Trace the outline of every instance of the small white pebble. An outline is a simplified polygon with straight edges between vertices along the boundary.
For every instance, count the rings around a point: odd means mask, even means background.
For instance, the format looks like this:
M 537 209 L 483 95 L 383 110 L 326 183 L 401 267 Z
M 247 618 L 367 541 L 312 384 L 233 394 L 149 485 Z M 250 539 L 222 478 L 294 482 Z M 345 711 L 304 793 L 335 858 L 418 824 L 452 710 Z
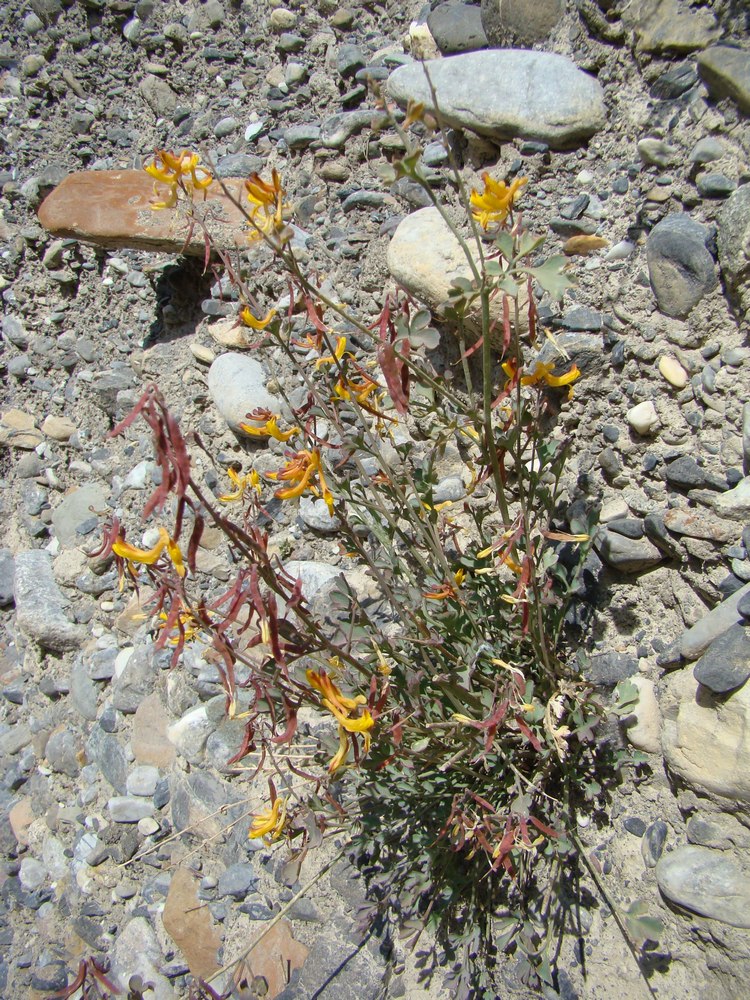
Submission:
M 190 349 L 195 359 L 199 362 L 206 365 L 212 364 L 216 357 L 215 353 L 209 348 L 197 343 L 190 344 Z
M 630 256 L 636 246 L 630 241 L 626 240 L 622 240 L 610 248 L 604 257 L 605 261 L 623 260 Z
M 627 411 L 626 418 L 630 426 L 640 435 L 647 435 L 653 433 L 659 424 L 659 420 L 656 410 L 652 401 L 648 400 L 634 406 Z
M 660 374 L 674 387 L 678 389 L 682 389 L 687 385 L 688 379 L 688 374 L 680 363 L 672 356 L 665 355 L 660 358 L 658 366 Z

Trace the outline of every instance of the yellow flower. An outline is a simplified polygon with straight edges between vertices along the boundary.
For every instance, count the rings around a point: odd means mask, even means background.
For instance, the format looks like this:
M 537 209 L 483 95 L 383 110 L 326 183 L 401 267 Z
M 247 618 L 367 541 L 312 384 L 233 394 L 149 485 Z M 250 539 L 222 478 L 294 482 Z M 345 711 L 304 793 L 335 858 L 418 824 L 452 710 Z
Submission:
M 348 733 L 356 733 L 363 736 L 365 754 L 369 751 L 371 744 L 370 730 L 374 727 L 374 720 L 368 709 L 363 709 L 360 716 L 352 717 L 352 713 L 357 712 L 366 704 L 366 699 L 362 694 L 350 699 L 343 695 L 338 687 L 325 671 L 316 672 L 308 668 L 306 675 L 309 684 L 322 695 L 322 703 L 331 713 L 339 724 L 339 749 L 329 765 L 329 770 L 332 774 L 341 767 L 346 760 L 350 744 Z
M 178 200 L 178 190 L 182 190 L 190 200 L 196 191 L 205 190 L 211 185 L 213 178 L 210 172 L 200 164 L 200 155 L 184 149 L 181 153 L 173 153 L 164 149 L 156 150 L 152 161 L 144 166 L 144 170 L 158 182 L 154 186 L 154 193 L 158 195 L 158 183 L 167 184 L 169 191 L 164 201 L 152 203 L 151 208 L 157 210 L 174 207 Z
M 171 645 L 177 645 L 180 640 L 180 633 L 179 628 L 181 625 L 182 631 L 182 636 L 185 642 L 189 642 L 197 636 L 201 635 L 204 630 L 204 625 L 198 620 L 194 616 L 190 610 L 179 613 L 178 622 L 172 626 L 176 633 L 171 635 L 169 641 Z M 168 614 L 164 611 L 159 613 L 159 618 L 162 623 L 159 627 L 163 629 L 166 625 L 169 619 Z
M 515 178 L 509 187 L 502 181 L 495 181 L 486 171 L 482 176 L 485 190 L 481 193 L 475 190 L 471 191 L 470 200 L 473 209 L 472 214 L 481 227 L 486 230 L 491 223 L 503 224 L 520 194 L 520 189 L 528 183 L 528 178 Z
M 287 811 L 286 802 L 283 797 L 277 796 L 272 804 L 271 809 L 258 814 L 253 818 L 250 828 L 249 839 L 256 839 L 262 837 L 269 843 L 278 839 L 281 835 L 286 821 Z
M 299 432 L 299 428 L 295 426 L 287 431 L 282 432 L 278 426 L 278 415 L 272 414 L 270 410 L 259 408 L 248 415 L 254 419 L 261 420 L 265 420 L 264 424 L 260 427 L 255 426 L 245 423 L 239 424 L 240 429 L 250 436 L 261 437 L 270 437 L 282 442 L 286 442 Z
M 458 595 L 458 590 L 462 585 L 466 577 L 466 572 L 463 568 L 459 568 L 453 575 L 453 580 L 446 580 L 443 584 L 433 586 L 421 595 L 426 599 L 431 600 L 445 600 L 449 598 L 456 598 Z
M 521 376 L 520 381 L 521 385 L 535 385 L 542 382 L 551 387 L 558 387 L 569 386 L 581 376 L 581 372 L 574 363 L 567 373 L 557 376 L 553 375 L 554 363 L 537 362 L 534 371 L 529 374 Z M 512 362 L 504 362 L 502 368 L 509 380 L 513 380 L 518 370 Z
M 260 232 L 268 235 L 281 233 L 284 226 L 284 214 L 290 208 L 283 200 L 285 191 L 281 185 L 281 178 L 277 171 L 273 168 L 271 183 L 264 181 L 257 172 L 252 174 L 245 182 L 248 202 L 252 206 L 249 213 L 253 224 Z M 251 241 L 260 235 L 256 230 L 250 236 Z
M 165 549 L 178 575 L 184 577 L 187 572 L 179 545 L 171 538 L 164 527 L 159 527 L 159 541 L 149 550 L 137 548 L 119 537 L 112 545 L 112 551 L 119 560 L 129 565 L 131 572 L 134 572 L 133 564 L 153 565 L 158 561 Z
M 319 449 L 300 450 L 282 469 L 275 473 L 269 473 L 269 478 L 291 484 L 278 489 L 275 493 L 276 498 L 284 500 L 299 497 L 308 489 L 315 495 L 323 498 L 331 514 L 334 512 L 333 498 L 324 477 Z M 314 483 L 316 475 L 319 486 Z
M 259 496 L 261 492 L 261 481 L 259 475 L 255 470 L 251 470 L 250 473 L 240 476 L 234 469 L 230 468 L 227 471 L 228 476 L 236 488 L 233 492 L 224 495 L 218 498 L 219 502 L 224 503 L 228 503 L 241 500 L 248 489 L 254 489 Z
M 255 330 L 262 330 L 266 328 L 276 314 L 276 309 L 270 309 L 263 319 L 257 319 L 246 305 L 240 313 L 241 320 L 248 326 Z
M 326 355 L 316 360 L 315 366 L 318 370 L 324 365 L 329 364 L 333 364 L 337 361 L 340 361 L 344 354 L 345 353 L 347 341 L 345 336 L 338 337 L 336 347 L 332 355 Z

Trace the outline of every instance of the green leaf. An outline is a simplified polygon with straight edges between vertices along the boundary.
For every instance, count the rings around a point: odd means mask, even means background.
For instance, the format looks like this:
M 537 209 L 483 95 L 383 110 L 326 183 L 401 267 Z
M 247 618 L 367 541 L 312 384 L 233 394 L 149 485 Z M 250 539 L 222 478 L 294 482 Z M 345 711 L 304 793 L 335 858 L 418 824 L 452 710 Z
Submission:
M 556 300 L 560 300 L 568 288 L 572 287 L 574 283 L 564 272 L 564 267 L 568 263 L 567 258 L 562 255 L 554 255 L 538 267 L 522 269 L 531 274 L 542 287 L 546 291 Z
M 412 318 L 410 322 L 410 328 L 413 334 L 414 331 L 427 328 L 430 324 L 432 318 L 431 313 L 428 309 L 419 309 Z
M 514 242 L 512 237 L 507 230 L 501 230 L 495 238 L 494 242 L 508 262 L 512 261 L 514 256 Z
M 618 715 L 629 715 L 638 703 L 639 699 L 639 689 L 630 681 L 626 680 L 618 684 L 614 693 L 615 703 L 611 711 Z
M 518 257 L 526 256 L 544 244 L 545 236 L 537 236 L 530 232 L 523 232 L 520 238 L 518 248 Z

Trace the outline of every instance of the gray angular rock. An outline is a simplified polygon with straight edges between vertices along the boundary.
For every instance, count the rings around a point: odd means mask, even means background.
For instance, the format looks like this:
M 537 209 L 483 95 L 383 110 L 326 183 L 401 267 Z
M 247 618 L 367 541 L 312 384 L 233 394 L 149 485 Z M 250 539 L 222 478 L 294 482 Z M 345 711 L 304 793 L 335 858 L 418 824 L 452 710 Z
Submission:
M 595 541 L 595 548 L 604 562 L 611 567 L 625 573 L 636 573 L 654 566 L 663 560 L 663 553 L 646 538 L 638 539 L 633 539 L 603 527 L 597 534 Z
M 107 505 L 107 493 L 99 483 L 87 483 L 72 492 L 67 494 L 53 512 L 52 521 L 56 537 L 63 548 L 70 548 L 80 545 L 83 537 L 77 530 L 82 523 L 106 509 Z
M 432 97 L 425 74 L 425 68 L 434 86 L 441 115 L 447 124 L 498 139 L 519 137 L 546 142 L 553 148 L 565 148 L 588 138 L 604 126 L 605 120 L 602 88 L 596 80 L 581 71 L 566 57 L 557 54 L 514 49 L 468 53 L 399 67 L 389 77 L 387 87 L 388 95 L 404 107 L 411 100 L 422 103 L 430 110 L 434 110 Z
M 750 113 L 750 52 L 726 45 L 715 45 L 705 49 L 698 57 L 698 70 L 712 97 L 719 99 L 730 96 L 745 113 Z
M 713 14 L 706 10 L 691 11 L 676 0 L 633 0 L 624 6 L 622 17 L 624 23 L 635 30 L 638 50 L 650 52 L 688 52 L 706 47 L 720 35 L 720 29 Z
M 481 11 L 479 7 L 458 2 L 440 3 L 427 17 L 427 25 L 441 53 L 447 55 L 484 49 L 489 45 L 483 24 Z
M 8 549 L 0 549 L 0 607 L 6 607 L 13 604 L 14 598 L 15 566 L 12 552 Z
M 155 933 L 148 920 L 141 915 L 131 919 L 122 930 L 111 948 L 110 956 L 111 960 L 110 971 L 114 981 L 127 984 L 132 976 L 136 975 L 140 976 L 144 984 L 150 983 L 149 1000 L 175 1000 L 175 993 L 168 979 L 158 971 L 164 963 L 164 958 Z
M 674 903 L 693 912 L 742 928 L 750 928 L 750 874 L 746 858 L 736 852 L 722 852 L 694 845 L 683 845 L 661 858 L 656 866 L 656 877 L 661 892 Z
M 45 756 L 51 768 L 56 772 L 65 774 L 71 777 L 76 777 L 82 768 L 78 755 L 80 749 L 76 735 L 73 730 L 63 727 L 53 732 L 48 739 L 45 749 Z
M 229 896 L 236 900 L 242 900 L 259 882 L 250 863 L 237 863 L 227 868 L 218 879 L 217 893 L 219 897 Z
M 733 192 L 722 206 L 718 215 L 718 227 L 717 242 L 720 267 L 727 287 L 734 300 L 746 314 L 750 311 L 750 184 L 745 184 Z
M 680 652 L 683 658 L 689 661 L 696 660 L 710 645 L 713 641 L 741 619 L 741 615 L 737 607 L 746 596 L 750 596 L 750 584 L 747 584 L 728 597 L 682 634 L 678 640 Z
M 113 735 L 105 731 L 98 725 L 93 727 L 86 744 L 86 751 L 87 759 L 98 767 L 100 773 L 116 792 L 124 794 L 127 789 L 128 762 L 119 740 Z
M 167 81 L 148 73 L 141 82 L 138 88 L 144 100 L 157 118 L 167 118 L 173 115 L 177 106 L 178 99 L 177 95 L 172 89 Z
M 87 633 L 84 628 L 71 622 L 66 612 L 69 604 L 54 580 L 50 555 L 42 550 L 32 550 L 17 554 L 15 561 L 15 576 L 14 591 L 18 627 L 30 638 L 44 648 L 57 652 L 63 652 L 76 649 L 85 641 Z
M 482 0 L 481 9 L 481 20 L 490 45 L 497 47 L 502 47 L 516 43 L 526 46 L 542 41 L 550 35 L 565 13 L 565 0 Z
M 693 675 L 698 682 L 715 693 L 722 694 L 734 690 L 745 683 L 750 675 L 750 630 L 747 626 L 737 623 L 713 641 L 695 665 L 693 669 Z
M 709 235 L 707 229 L 682 212 L 667 217 L 655 226 L 647 239 L 647 257 L 650 279 L 660 312 L 672 318 L 684 319 L 703 297 L 717 285 L 717 277 L 714 261 L 707 247 Z
M 133 648 L 128 657 L 127 651 L 123 651 L 123 660 L 116 663 L 116 672 L 112 686 L 112 705 L 118 710 L 127 714 L 135 713 L 140 703 L 154 688 L 158 671 L 157 660 L 158 652 L 151 643 L 143 643 Z

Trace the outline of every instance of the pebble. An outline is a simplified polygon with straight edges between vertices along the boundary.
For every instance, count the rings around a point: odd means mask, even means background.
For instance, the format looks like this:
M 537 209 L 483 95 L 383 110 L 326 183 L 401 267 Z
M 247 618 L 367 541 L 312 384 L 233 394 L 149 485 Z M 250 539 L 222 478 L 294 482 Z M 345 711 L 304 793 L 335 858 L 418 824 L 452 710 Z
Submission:
M 697 179 L 696 184 L 698 191 L 702 197 L 711 198 L 727 198 L 737 187 L 737 183 L 720 172 L 711 172 L 701 174 Z
M 718 100 L 729 96 L 745 114 L 750 113 L 750 52 L 727 45 L 715 45 L 704 49 L 698 56 L 698 71 L 711 96 Z
M 638 141 L 637 146 L 638 152 L 641 158 L 645 163 L 662 167 L 666 167 L 679 162 L 680 152 L 678 148 L 669 144 L 658 138 L 648 137 Z
M 230 866 L 220 875 L 217 886 L 217 894 L 220 898 L 230 897 L 238 901 L 243 900 L 248 893 L 254 890 L 258 883 L 258 879 L 251 864 L 244 863 L 238 863 Z
M 687 385 L 688 379 L 688 374 L 680 363 L 673 356 L 663 355 L 660 359 L 658 365 L 659 371 L 664 378 L 668 382 L 674 387 L 678 389 L 682 389 Z
M 340 529 L 341 525 L 340 519 L 330 513 L 328 507 L 323 499 L 314 499 L 307 497 L 301 497 L 299 503 L 299 516 L 304 525 L 313 530 L 326 534 L 334 534 Z
M 235 132 L 240 126 L 240 122 L 235 118 L 231 116 L 227 116 L 220 119 L 214 126 L 214 135 L 219 139 L 225 138 Z
M 663 853 L 668 831 L 667 825 L 661 820 L 656 820 L 650 824 L 644 833 L 641 844 L 641 852 L 647 868 L 655 868 Z
M 647 257 L 650 281 L 660 312 L 672 318 L 685 318 L 703 297 L 717 285 L 715 264 L 707 247 L 708 233 L 706 228 L 693 220 L 687 214 L 677 213 L 668 216 L 656 225 L 649 235 L 647 242 Z
M 659 754 L 661 750 L 660 734 L 661 730 L 661 716 L 654 682 L 641 674 L 635 673 L 628 676 L 629 680 L 638 690 L 638 700 L 632 711 L 632 718 L 627 720 L 625 724 L 625 730 L 629 743 L 637 749 L 650 754 Z
M 647 539 L 631 539 L 606 527 L 597 533 L 595 544 L 597 551 L 605 563 L 613 568 L 625 573 L 637 573 L 659 564 L 663 558 L 662 552 Z
M 131 796 L 116 796 L 109 799 L 107 804 L 109 813 L 113 821 L 117 823 L 135 823 L 144 818 L 152 816 L 155 810 L 153 803 L 144 799 Z
M 128 776 L 126 787 L 129 795 L 142 796 L 152 796 L 160 779 L 159 770 L 155 767 L 147 765 L 142 765 L 133 769 Z
M 641 436 L 654 435 L 660 424 L 659 418 L 652 400 L 648 400 L 631 407 L 626 413 L 626 419 L 628 423 L 635 432 Z
M 453 3 L 441 3 L 427 16 L 427 25 L 441 53 L 447 55 L 484 49 L 489 46 L 483 23 L 483 12 L 479 6 Z
M 750 583 L 738 590 L 719 604 L 704 616 L 694 625 L 681 634 L 679 641 L 680 652 L 686 661 L 696 660 L 710 645 L 717 638 L 738 622 L 741 616 L 738 610 L 738 606 L 741 600 L 750 594 Z
M 693 912 L 741 928 L 750 928 L 750 876 L 745 862 L 739 854 L 719 851 L 694 845 L 682 845 L 661 858 L 656 866 L 656 877 L 661 892 L 674 903 Z

